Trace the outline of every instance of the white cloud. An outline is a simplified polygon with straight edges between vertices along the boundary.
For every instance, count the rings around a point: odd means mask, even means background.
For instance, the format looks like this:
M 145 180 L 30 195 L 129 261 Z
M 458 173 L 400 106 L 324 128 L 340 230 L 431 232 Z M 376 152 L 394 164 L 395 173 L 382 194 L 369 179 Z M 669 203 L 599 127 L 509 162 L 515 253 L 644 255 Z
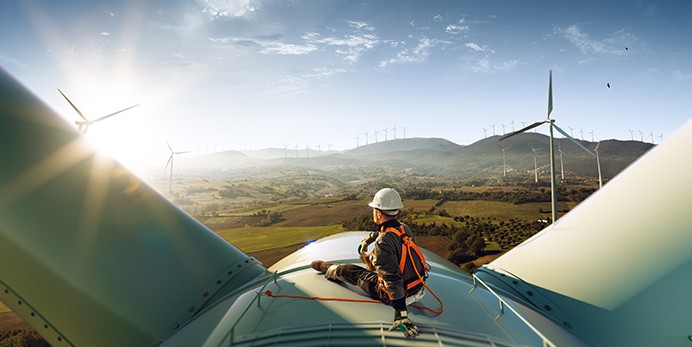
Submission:
M 108 32 L 101 32 L 100 35 L 103 36 L 109 36 L 112 35 Z
M 242 17 L 250 14 L 259 9 L 258 1 L 254 0 L 197 0 L 197 3 L 203 8 L 203 12 L 207 13 L 213 17 Z
M 509 60 L 498 62 L 492 62 L 488 56 L 478 60 L 468 60 L 467 68 L 474 72 L 481 73 L 491 73 L 503 71 L 509 71 L 513 69 L 517 66 L 521 64 L 521 60 Z
M 285 76 L 276 82 L 265 85 L 259 89 L 263 90 L 265 95 L 291 95 L 308 93 L 313 85 L 317 83 L 322 87 L 328 86 L 331 78 L 336 75 L 347 72 L 345 69 L 337 68 L 329 68 L 323 67 L 321 68 L 315 68 L 310 72 L 302 74 L 291 75 Z
M 379 67 L 385 67 L 392 64 L 407 63 L 415 63 L 425 61 L 430 54 L 430 50 L 434 47 L 444 44 L 449 44 L 449 42 L 435 39 L 431 39 L 426 37 L 423 37 L 418 40 L 416 47 L 412 48 L 405 47 L 400 51 L 397 54 L 395 58 L 391 58 L 380 62 Z
M 259 38 L 236 38 L 232 37 L 216 38 L 211 38 L 210 36 L 209 40 L 216 43 L 220 43 L 229 44 L 240 49 L 256 49 L 258 53 L 265 54 L 290 55 L 303 55 L 308 54 L 317 50 L 315 46 L 310 44 L 306 45 L 289 44 L 281 42 L 277 40 L 267 40 Z
M 636 36 L 624 30 L 619 30 L 600 40 L 592 38 L 590 35 L 582 31 L 580 27 L 576 25 L 572 25 L 568 27 L 559 27 L 554 29 L 554 33 L 559 34 L 577 47 L 583 54 L 592 55 L 601 55 L 605 54 L 612 55 L 623 55 L 629 53 L 624 47 L 632 47 L 636 45 L 639 48 L 638 51 L 642 52 L 646 51 L 646 45 L 640 42 Z
M 494 51 L 489 49 L 490 48 L 486 45 L 481 46 L 475 43 L 471 42 L 466 44 L 465 47 L 469 48 L 474 51 L 477 52 L 484 52 L 489 51 L 493 53 L 494 53 Z
M 324 37 L 321 34 L 313 32 L 304 34 L 302 37 L 308 44 L 315 45 L 323 45 L 336 47 L 334 52 L 348 62 L 353 63 L 358 62 L 364 53 L 373 49 L 380 43 L 378 36 L 374 33 L 375 28 L 363 22 L 352 22 L 347 22 L 351 28 L 355 29 L 355 33 L 339 37 L 334 36 Z M 362 31 L 368 31 L 364 34 Z
M 445 29 L 446 33 L 455 35 L 467 32 L 470 30 L 469 26 L 465 24 L 464 25 L 465 21 L 463 18 L 459 20 L 457 24 L 449 24 Z

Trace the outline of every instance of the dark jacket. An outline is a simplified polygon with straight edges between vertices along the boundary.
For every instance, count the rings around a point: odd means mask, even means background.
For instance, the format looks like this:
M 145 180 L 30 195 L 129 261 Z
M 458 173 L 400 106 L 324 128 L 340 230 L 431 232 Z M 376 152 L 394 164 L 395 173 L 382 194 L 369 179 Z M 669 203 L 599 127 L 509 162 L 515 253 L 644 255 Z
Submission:
M 419 282 L 407 290 L 406 287 L 409 283 L 412 283 L 419 279 L 413 266 L 417 268 L 420 275 L 425 276 L 426 272 L 423 263 L 416 254 L 413 257 L 415 265 L 407 258 L 403 273 L 400 269 L 400 263 L 402 256 L 402 238 L 393 232 L 385 232 L 389 228 L 404 229 L 405 234 L 415 243 L 415 238 L 409 227 L 395 219 L 386 222 L 379 226 L 377 231 L 369 237 L 376 238 L 374 250 L 371 257 L 372 262 L 375 267 L 378 274 L 383 281 L 384 288 L 392 301 L 403 299 L 408 295 L 416 293 L 423 284 Z

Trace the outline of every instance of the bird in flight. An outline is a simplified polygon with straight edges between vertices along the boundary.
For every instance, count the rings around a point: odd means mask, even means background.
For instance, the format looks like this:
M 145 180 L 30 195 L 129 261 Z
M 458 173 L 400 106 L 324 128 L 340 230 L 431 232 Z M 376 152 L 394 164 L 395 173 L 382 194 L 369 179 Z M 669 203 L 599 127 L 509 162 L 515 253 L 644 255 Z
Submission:
M 610 84 L 608 83 L 607 82 L 607 87 L 610 88 Z

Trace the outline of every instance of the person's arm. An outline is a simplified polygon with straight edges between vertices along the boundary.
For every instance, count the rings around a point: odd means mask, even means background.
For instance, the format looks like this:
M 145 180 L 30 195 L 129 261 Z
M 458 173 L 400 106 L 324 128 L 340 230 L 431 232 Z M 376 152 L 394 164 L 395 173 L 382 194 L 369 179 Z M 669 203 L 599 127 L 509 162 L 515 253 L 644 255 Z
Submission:
M 418 329 L 408 317 L 408 312 L 406 306 L 406 292 L 404 288 L 402 275 L 398 265 L 399 263 L 396 251 L 396 247 L 392 238 L 388 235 L 376 243 L 375 246 L 373 263 L 377 271 L 383 279 L 385 287 L 392 301 L 392 306 L 394 310 L 394 324 L 390 327 L 389 331 L 400 329 L 406 337 L 414 337 L 418 335 Z M 399 241 L 397 236 L 395 241 Z
M 357 250 L 358 254 L 366 254 L 368 246 L 374 242 L 377 238 L 379 234 L 380 233 L 376 231 L 371 233 L 368 236 L 360 242 Z

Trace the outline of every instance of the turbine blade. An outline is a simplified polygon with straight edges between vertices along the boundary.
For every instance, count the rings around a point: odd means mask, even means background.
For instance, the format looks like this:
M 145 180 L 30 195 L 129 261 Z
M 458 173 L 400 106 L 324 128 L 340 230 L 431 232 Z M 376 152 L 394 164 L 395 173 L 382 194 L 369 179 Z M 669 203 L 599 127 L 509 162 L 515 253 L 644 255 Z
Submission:
M 585 151 L 592 156 L 595 157 L 595 154 L 591 151 L 585 147 L 580 143 L 576 140 L 567 134 L 567 133 L 554 123 L 553 122 L 553 127 L 564 136 L 566 137 L 576 144 Z
M 552 93 L 552 70 L 550 70 L 549 79 L 548 103 L 548 107 L 547 118 L 549 118 L 553 108 Z
M 167 168 L 171 162 L 173 158 L 173 154 L 170 155 L 172 156 L 170 156 L 164 169 L 168 169 Z
M 595 146 L 595 151 L 597 151 L 599 147 L 601 142 L 599 141 L 597 144 L 596 148 Z
M 499 141 L 500 141 L 504 140 L 508 138 L 524 132 L 528 130 L 532 129 L 545 123 L 547 122 L 545 121 L 539 121 L 541 122 L 536 122 L 532 124 L 514 132 L 508 134 L 500 138 Z
M 165 141 L 172 155 L 173 153 L 173 151 L 171 146 L 170 145 L 167 141 Z
M 88 121 L 88 120 L 82 113 L 70 100 L 62 91 L 58 88 L 59 93 L 61 94 L 79 115 L 82 118 L 86 121 Z
M 137 104 L 121 110 L 107 115 L 94 120 L 90 123 L 94 123 L 105 119 L 113 116 L 120 113 L 135 107 L 140 105 L 138 104 Z

